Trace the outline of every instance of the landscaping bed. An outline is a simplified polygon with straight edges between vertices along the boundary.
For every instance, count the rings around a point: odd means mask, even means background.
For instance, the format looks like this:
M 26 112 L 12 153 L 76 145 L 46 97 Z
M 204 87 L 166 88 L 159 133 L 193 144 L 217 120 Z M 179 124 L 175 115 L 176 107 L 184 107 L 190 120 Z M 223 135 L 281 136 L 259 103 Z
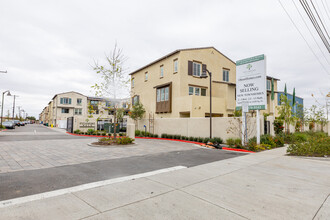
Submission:
M 92 145 L 104 146 L 119 145 L 127 145 L 134 144 L 134 139 L 127 137 L 116 137 L 118 138 L 110 137 L 102 137 L 104 138 L 99 138 L 97 142 L 92 143 Z

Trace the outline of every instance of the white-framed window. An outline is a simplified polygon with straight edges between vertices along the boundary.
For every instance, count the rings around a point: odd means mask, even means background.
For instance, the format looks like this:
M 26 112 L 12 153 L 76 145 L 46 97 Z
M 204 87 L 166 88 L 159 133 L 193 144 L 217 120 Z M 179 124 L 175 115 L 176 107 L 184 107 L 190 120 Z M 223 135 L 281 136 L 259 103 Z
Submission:
M 223 69 L 223 81 L 225 82 L 229 82 L 229 70 L 225 69 Z
M 65 114 L 69 113 L 69 109 L 67 108 L 62 108 L 61 111 L 61 113 L 65 113 Z
M 145 72 L 145 81 L 149 80 L 148 79 L 148 72 Z
M 271 90 L 271 80 L 267 80 L 267 90 Z
M 193 95 L 194 93 L 194 87 L 190 86 L 189 87 L 189 95 Z
M 164 65 L 160 66 L 160 77 L 164 77 L 164 66 L 162 66 Z
M 201 64 L 199 63 L 193 62 L 193 76 L 197 76 L 200 77 L 201 73 Z
M 160 95 L 161 97 L 160 93 L 161 95 L 161 90 L 159 89 L 157 89 L 157 102 L 160 102 L 161 98 Z
M 168 101 L 169 99 L 169 87 L 165 87 L 165 92 L 164 90 L 165 96 L 165 101 Z
M 174 74 L 175 73 L 179 72 L 178 71 L 178 60 L 177 59 L 173 61 Z
M 74 114 L 77 115 L 82 115 L 82 108 L 75 108 L 74 110 Z
M 71 104 L 71 98 L 60 98 L 60 104 Z
M 81 98 L 77 98 L 77 105 L 81 105 L 82 103 L 82 99 Z
M 200 95 L 200 88 L 199 87 L 195 87 L 195 95 L 198 96 Z
M 206 90 L 208 89 L 204 88 L 197 87 L 191 86 L 189 86 L 189 95 L 204 96 L 206 96 Z
M 97 100 L 91 100 L 90 103 L 90 105 L 97 106 L 98 106 L 99 101 Z
M 157 96 L 156 101 L 159 102 L 165 101 L 169 101 L 169 87 L 167 87 L 169 86 L 157 89 Z

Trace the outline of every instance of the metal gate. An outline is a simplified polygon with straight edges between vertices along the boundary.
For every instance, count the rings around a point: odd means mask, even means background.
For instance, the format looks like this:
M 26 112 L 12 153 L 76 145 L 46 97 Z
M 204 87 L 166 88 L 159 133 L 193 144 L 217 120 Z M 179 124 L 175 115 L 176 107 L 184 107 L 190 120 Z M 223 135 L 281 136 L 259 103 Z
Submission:
M 67 126 L 66 131 L 71 132 L 69 133 L 73 133 L 73 121 L 74 117 L 68 117 L 67 120 Z

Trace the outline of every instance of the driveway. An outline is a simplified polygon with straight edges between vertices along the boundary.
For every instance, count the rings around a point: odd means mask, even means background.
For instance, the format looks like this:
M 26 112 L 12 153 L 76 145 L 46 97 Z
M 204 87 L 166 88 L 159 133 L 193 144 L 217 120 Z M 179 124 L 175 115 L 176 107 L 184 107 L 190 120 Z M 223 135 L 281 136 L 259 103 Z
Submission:
M 19 197 L 77 185 L 106 179 L 139 173 L 176 166 L 184 166 L 189 167 L 239 156 L 244 155 L 244 153 L 232 152 L 202 148 L 193 144 L 160 140 L 147 140 L 137 139 L 136 144 L 127 146 L 117 147 L 92 147 L 87 144 L 97 141 L 97 138 L 79 137 L 66 134 L 63 130 L 45 127 L 40 125 L 28 125 L 17 129 L 0 132 L 0 176 L 1 180 L 0 185 L 0 201 L 6 199 Z

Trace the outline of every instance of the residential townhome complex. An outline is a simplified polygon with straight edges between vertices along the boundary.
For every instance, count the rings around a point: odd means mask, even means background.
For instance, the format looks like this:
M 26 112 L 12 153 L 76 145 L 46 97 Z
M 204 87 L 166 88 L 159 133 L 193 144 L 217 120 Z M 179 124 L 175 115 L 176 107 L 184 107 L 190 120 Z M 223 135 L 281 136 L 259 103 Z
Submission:
M 71 131 L 78 129 L 84 131 L 90 128 L 97 130 L 104 130 L 103 123 L 109 122 L 113 122 L 113 107 L 124 108 L 126 117 L 125 115 L 123 122 L 124 124 L 127 119 L 127 113 L 129 109 L 129 99 L 113 99 L 96 97 L 92 97 L 86 96 L 80 93 L 72 91 L 73 92 L 68 92 L 56 94 L 48 104 L 43 110 L 39 117 L 41 122 L 46 125 L 51 126 L 68 129 L 68 125 Z
M 152 116 L 154 118 L 173 118 L 206 117 L 210 117 L 210 78 L 201 78 L 203 65 L 212 73 L 212 117 L 233 117 L 236 105 L 236 63 L 213 47 L 205 47 L 203 48 L 180 49 L 166 55 L 131 73 L 131 91 L 133 104 L 139 101 L 143 104 L 146 110 L 146 117 Z M 268 102 L 267 110 L 263 111 L 274 115 L 274 106 L 276 106 L 276 96 L 273 102 L 270 97 L 271 87 L 271 80 L 274 79 L 274 90 L 277 91 L 277 79 L 267 76 Z

